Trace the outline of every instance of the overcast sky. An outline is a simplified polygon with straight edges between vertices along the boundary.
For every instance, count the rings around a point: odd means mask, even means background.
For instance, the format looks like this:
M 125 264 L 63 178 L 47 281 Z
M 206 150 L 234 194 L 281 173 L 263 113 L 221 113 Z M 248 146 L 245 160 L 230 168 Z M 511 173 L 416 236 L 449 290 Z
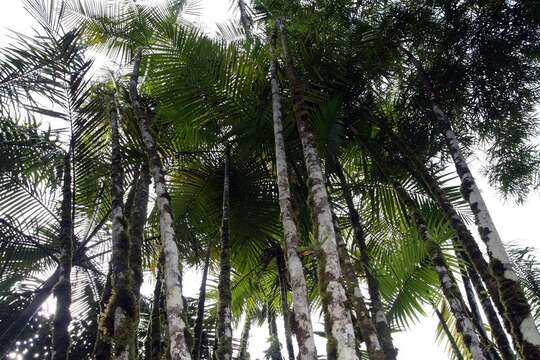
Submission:
M 494 190 L 488 187 L 484 178 L 481 174 L 481 163 L 476 159 L 473 163 L 473 170 L 482 189 L 488 206 L 500 233 L 506 243 L 516 242 L 523 246 L 537 246 L 538 231 L 536 227 L 540 212 L 540 199 L 538 193 L 531 195 L 526 203 L 519 207 L 511 202 L 503 202 Z M 436 321 L 430 316 L 423 319 L 406 332 L 393 335 L 396 345 L 399 349 L 399 358 L 403 360 L 442 360 L 448 358 L 443 348 L 435 344 L 435 335 Z M 33 24 L 32 20 L 23 8 L 22 0 L 3 0 L 0 15 L 0 47 L 10 40 L 8 29 L 30 34 Z M 231 16 L 232 0 L 201 0 L 200 5 L 200 15 L 194 20 L 210 32 L 214 32 L 216 28 L 216 22 L 222 22 Z M 265 327 L 253 329 L 250 340 L 250 351 L 253 359 L 263 359 L 263 351 L 268 347 L 266 340 L 268 333 Z M 184 279 L 184 291 L 186 295 L 191 296 L 197 295 L 200 282 L 198 274 L 190 270 Z M 324 341 L 319 338 L 318 346 L 320 355 L 324 353 Z M 322 320 L 315 317 L 313 321 L 317 323 Z M 478 157 L 482 157 L 482 153 L 478 151 Z M 280 341 L 284 344 L 282 335 Z M 428 313 L 431 314 L 431 310 L 427 309 Z

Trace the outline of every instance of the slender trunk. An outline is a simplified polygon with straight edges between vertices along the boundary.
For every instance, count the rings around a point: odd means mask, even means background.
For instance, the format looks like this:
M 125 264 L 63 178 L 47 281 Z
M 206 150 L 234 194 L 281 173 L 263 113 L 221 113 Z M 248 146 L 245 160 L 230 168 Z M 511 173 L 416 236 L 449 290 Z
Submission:
M 513 336 L 519 347 L 520 354 L 525 358 L 540 358 L 540 332 L 535 325 L 531 312 L 530 306 L 520 285 L 519 280 L 512 267 L 511 261 L 493 221 L 490 213 L 462 152 L 460 145 L 454 132 L 450 120 L 437 103 L 432 85 L 426 77 L 421 63 L 409 52 L 405 50 L 410 60 L 415 66 L 423 82 L 425 89 L 430 100 L 433 112 L 443 129 L 443 133 L 447 147 L 453 159 L 457 173 L 461 181 L 461 193 L 472 209 L 481 239 L 486 245 L 490 261 L 490 269 L 497 282 L 500 298 L 504 306 L 505 316 L 510 321 Z
M 465 265 L 460 265 L 460 272 L 462 280 L 463 285 L 469 306 L 471 318 L 483 343 L 488 350 L 491 355 L 492 359 L 500 359 L 499 354 L 495 348 L 495 346 L 488 336 L 484 326 L 484 322 L 480 313 L 470 278 L 468 276 Z M 501 354 L 505 360 L 512 360 L 516 357 L 505 358 L 505 354 Z M 495 333 L 494 335 L 495 340 L 497 340 Z
M 426 244 L 427 249 L 439 278 L 444 295 L 449 305 L 450 309 L 456 320 L 456 326 L 458 331 L 461 335 L 466 346 L 470 352 L 473 359 L 491 359 L 483 348 L 480 340 L 474 329 L 474 325 L 469 315 L 468 310 L 462 297 L 455 279 L 448 267 L 439 246 L 435 243 L 425 221 L 416 204 L 403 187 L 397 181 L 390 179 L 394 188 L 400 199 L 406 208 L 412 224 L 416 226 L 420 236 Z
M 162 351 L 161 346 L 161 314 L 160 314 L 162 299 L 162 278 L 161 261 L 158 267 L 156 277 L 156 282 L 153 294 L 152 308 L 145 344 L 145 360 L 160 360 Z
M 286 344 L 287 351 L 289 360 L 294 360 L 294 351 L 292 339 L 291 328 L 289 313 L 289 308 L 287 296 L 287 289 L 286 268 L 284 256 L 280 248 L 279 253 L 276 259 L 277 264 L 280 294 L 284 325 L 284 329 Z
M 354 240 L 360 251 L 360 261 L 366 277 L 371 304 L 371 313 L 374 320 L 378 336 L 380 342 L 387 360 L 394 360 L 397 356 L 397 349 L 394 347 L 390 327 L 387 321 L 383 305 L 380 294 L 378 280 L 371 271 L 369 254 L 366 242 L 365 234 L 361 222 L 360 216 L 354 205 L 353 196 L 342 167 L 337 158 L 334 161 L 336 173 L 340 181 L 341 190 L 346 203 L 349 216 L 353 232 Z
M 425 165 L 419 160 L 414 152 L 395 134 L 391 131 L 385 123 L 381 123 L 381 125 L 397 148 L 409 161 L 408 165 L 412 166 L 409 170 L 412 175 L 420 177 L 426 188 L 443 212 L 448 222 L 454 231 L 459 241 L 463 247 L 472 264 L 485 284 L 493 302 L 500 313 L 504 314 L 504 308 L 499 295 L 499 290 L 495 279 L 492 275 L 480 249 L 474 238 L 464 222 L 457 212 L 446 194 L 441 188 L 435 179 L 430 173 Z M 512 331 L 509 323 L 505 322 L 508 331 Z
M 437 308 L 435 308 L 435 312 L 439 320 L 440 324 L 450 343 L 453 350 L 454 355 L 457 359 L 458 360 L 464 360 L 464 359 L 458 346 L 456 341 L 451 332 L 448 326 L 446 321 L 443 316 Z
M 472 285 L 466 269 L 466 264 L 460 264 L 460 271 L 462 282 L 465 292 L 470 311 L 471 318 L 483 343 L 489 346 L 489 351 L 493 359 L 499 359 L 500 357 L 489 337 L 485 329 L 484 324 L 476 299 Z M 502 353 L 504 360 L 511 360 L 515 358 L 513 357 L 506 359 Z M 462 253 L 457 252 L 457 256 L 461 257 Z
M 526 359 L 540 358 L 540 333 L 533 320 L 530 306 L 520 285 L 519 280 L 512 267 L 511 262 L 497 231 L 478 187 L 461 152 L 455 135 L 451 129 L 446 129 L 445 134 L 448 147 L 452 154 L 457 171 L 462 183 L 461 190 L 463 196 L 469 204 L 473 212 L 480 236 L 486 245 L 490 260 L 489 265 L 492 273 L 497 281 L 500 297 L 505 309 L 505 317 L 510 321 L 513 336 L 518 344 L 520 354 Z
M 170 341 L 170 354 L 172 359 L 192 360 L 186 341 L 184 332 L 186 327 L 183 317 L 182 282 L 179 258 L 175 235 L 170 197 L 167 190 L 165 176 L 161 160 L 156 147 L 156 142 L 150 130 L 147 115 L 141 105 L 137 87 L 138 83 L 140 66 L 142 59 L 142 49 L 139 48 L 135 53 L 133 72 L 130 79 L 129 90 L 130 99 L 143 141 L 149 162 L 149 169 L 153 179 L 156 197 L 156 202 L 159 210 L 160 222 L 161 243 L 164 256 L 164 267 L 163 271 L 166 297 L 166 307 L 167 319 Z
M 270 347 L 268 351 L 268 357 L 272 360 L 283 360 L 281 353 L 281 343 L 280 345 L 277 329 L 276 316 L 268 309 L 267 319 L 268 321 L 270 341 Z
M 58 267 L 51 276 L 42 284 L 40 288 L 35 291 L 35 296 L 25 308 L 11 321 L 7 325 L 8 325 L 2 332 L 0 336 L 0 356 L 7 357 L 13 346 L 25 328 L 39 310 L 44 302 L 47 300 L 52 293 L 55 285 L 57 284 L 60 277 L 60 270 Z
M 112 255 L 111 259 L 112 273 L 112 285 L 113 293 L 107 309 L 107 316 L 114 316 L 114 322 L 113 359 L 129 360 L 129 346 L 132 342 L 134 334 L 133 327 L 135 299 L 132 290 L 129 259 L 130 253 L 130 240 L 128 234 L 124 212 L 123 196 L 124 196 L 122 158 L 121 160 L 119 122 L 118 115 L 113 95 L 111 95 L 110 108 L 110 113 L 112 133 L 112 163 L 111 167 L 112 197 L 111 213 L 112 217 Z
M 100 301 L 100 315 L 98 319 L 98 326 L 94 348 L 94 358 L 97 360 L 108 360 L 111 358 L 112 350 L 112 336 L 114 329 L 114 316 L 110 317 L 104 316 L 112 294 L 112 268 L 109 263 L 109 268 L 106 281 Z
M 231 279 L 230 281 L 231 270 L 229 220 L 229 202 L 230 180 L 229 175 L 230 148 L 226 146 L 224 158 L 223 206 L 222 233 L 220 255 L 220 270 L 218 288 L 218 308 L 217 331 L 218 348 L 217 349 L 217 356 L 219 360 L 228 360 L 232 359 L 232 334 L 231 291 Z
M 112 293 L 112 275 L 113 271 L 112 264 L 109 264 L 109 268 L 105 285 L 100 302 L 100 314 L 98 320 L 98 329 L 94 349 L 94 356 L 96 360 L 107 360 L 111 358 L 112 352 L 112 344 L 114 332 L 114 311 L 108 310 L 109 306 L 112 309 L 113 305 L 108 305 L 111 299 Z M 131 190 L 126 201 L 125 212 L 130 213 L 133 206 L 137 184 L 139 177 L 138 173 L 133 181 Z M 134 349 L 136 342 L 136 336 L 133 336 L 131 340 L 130 348 Z M 136 353 L 132 354 L 130 349 L 130 357 Z
M 499 292 L 496 281 L 490 272 L 488 263 L 486 262 L 480 249 L 474 238 L 448 198 L 446 194 L 440 187 L 432 176 L 423 165 L 416 160 L 413 161 L 415 169 L 413 171 L 419 173 L 427 188 L 444 213 L 450 225 L 454 230 L 470 261 L 486 286 L 489 294 L 500 314 L 505 314 L 503 305 L 500 299 Z M 509 321 L 504 321 L 505 325 L 509 332 L 511 328 Z M 415 157 L 409 151 L 408 158 L 412 159 Z
M 205 306 L 206 296 L 206 289 L 208 272 L 209 268 L 211 251 L 212 245 L 211 239 L 208 243 L 207 248 L 203 271 L 200 289 L 199 292 L 197 312 L 197 316 L 194 328 L 194 340 L 195 338 L 193 360 L 199 360 L 201 356 L 202 352 L 203 344 L 203 327 Z
M 252 22 L 251 18 L 248 13 L 246 4 L 244 0 L 238 0 L 238 5 L 240 12 L 240 18 L 243 29 L 247 40 L 252 40 L 252 36 L 251 29 Z
M 282 46 L 286 64 L 287 74 L 291 88 L 293 99 L 295 118 L 303 150 L 305 163 L 308 175 L 310 192 L 314 214 L 316 215 L 318 241 L 322 249 L 319 261 L 322 263 L 323 273 L 321 293 L 323 301 L 327 306 L 331 331 L 328 335 L 328 345 L 336 349 L 337 359 L 358 360 L 355 347 L 356 341 L 351 316 L 346 307 L 346 294 L 341 282 L 341 272 L 330 205 L 320 161 L 316 148 L 314 134 L 309 125 L 309 115 L 304 100 L 304 95 L 302 87 L 302 82 L 297 76 L 289 55 L 287 32 L 282 22 L 278 20 L 278 24 L 282 37 Z
M 321 301 L 322 312 L 324 324 L 324 331 L 326 336 L 332 333 L 332 325 L 328 308 L 328 303 L 324 301 Z M 337 347 L 332 342 L 327 339 L 326 344 L 326 359 L 337 359 Z M 317 277 L 319 284 L 319 289 L 322 289 L 324 286 L 323 282 L 324 280 L 324 265 L 321 261 L 317 261 Z M 348 301 L 345 304 L 347 312 L 352 315 L 350 307 L 352 307 Z M 359 333 L 357 335 L 357 329 L 354 328 L 354 323 L 353 328 L 355 335 L 355 341 L 360 342 L 361 340 L 357 340 L 356 337 Z M 358 357 L 358 348 L 356 348 L 356 354 Z M 317 254 L 317 258 L 321 258 L 320 254 Z
M 483 310 L 490 326 L 491 333 L 504 360 L 511 360 L 515 359 L 515 355 L 511 347 L 506 334 L 494 308 L 490 300 L 490 296 L 484 287 L 481 279 L 475 269 L 469 266 L 470 262 L 466 253 L 460 251 L 458 254 L 463 260 L 466 265 L 466 271 L 471 283 L 475 290 Z
M 478 306 L 472 286 L 470 279 L 466 270 L 465 265 L 460 265 L 460 271 L 463 285 L 471 313 L 472 318 L 479 333 L 482 337 L 487 339 L 487 334 L 484 329 L 483 322 Z
M 134 359 L 138 357 L 137 335 L 136 337 L 140 315 L 140 289 L 143 282 L 142 250 L 144 239 L 144 228 L 146 223 L 148 202 L 149 198 L 149 187 L 151 180 L 146 161 L 137 180 L 130 209 L 126 208 L 126 212 L 129 216 L 129 224 L 128 224 L 130 244 L 130 252 L 129 263 L 132 289 L 131 290 L 134 297 L 133 332 L 133 336 L 131 336 L 130 352 L 130 359 Z
M 252 322 L 253 322 L 253 318 L 251 314 L 246 314 L 246 317 L 243 330 L 241 336 L 240 342 L 239 353 L 237 360 L 250 360 L 249 351 L 248 353 L 249 338 Z
M 337 217 L 333 213 L 334 226 L 336 233 L 336 237 L 340 263 L 343 274 L 343 281 L 346 293 L 349 300 L 356 315 L 356 319 L 360 333 L 365 341 L 370 360 L 386 359 L 385 355 L 379 340 L 374 323 L 370 317 L 368 308 L 367 307 L 357 280 L 355 272 L 345 242 L 341 236 Z
M 317 360 L 317 355 L 309 306 L 307 288 L 303 266 L 298 253 L 298 247 L 300 240 L 300 234 L 293 210 L 284 140 L 281 107 L 281 98 L 277 74 L 277 67 L 274 60 L 271 64 L 271 76 L 273 119 L 278 189 L 279 193 L 279 202 L 283 227 L 287 266 L 292 294 L 292 302 L 296 327 L 295 333 L 299 349 L 298 360 Z M 275 36 L 272 41 L 272 47 L 275 53 Z
M 56 308 L 53 322 L 52 341 L 52 360 L 64 360 L 68 359 L 70 343 L 70 337 L 68 328 L 71 321 L 70 305 L 71 305 L 71 274 L 73 251 L 72 193 L 71 158 L 71 150 L 65 155 L 64 162 L 61 213 L 60 232 L 59 236 L 62 249 L 59 258 L 59 277 L 58 281 L 54 287 L 53 292 L 56 299 Z

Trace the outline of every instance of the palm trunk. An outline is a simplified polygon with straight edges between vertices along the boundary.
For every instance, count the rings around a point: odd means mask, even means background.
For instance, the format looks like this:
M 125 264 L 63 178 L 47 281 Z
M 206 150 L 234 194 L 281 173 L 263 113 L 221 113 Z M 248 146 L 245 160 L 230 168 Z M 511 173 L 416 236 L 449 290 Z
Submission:
M 274 314 L 268 309 L 267 319 L 269 328 L 270 343 L 270 347 L 268 351 L 268 356 L 272 360 L 283 360 L 281 353 L 281 346 L 278 335 L 277 328 L 276 318 Z
M 465 265 L 460 265 L 460 269 L 461 277 L 467 300 L 471 313 L 472 318 L 479 333 L 482 337 L 487 339 L 487 334 L 484 329 L 483 322 L 478 306 L 472 286 L 471 282 L 466 270 Z
M 439 246 L 434 242 L 426 223 L 416 204 L 403 187 L 397 181 L 390 179 L 394 188 L 400 199 L 406 208 L 411 221 L 416 227 L 421 237 L 426 244 L 427 249 L 439 278 L 444 295 L 448 302 L 450 309 L 456 320 L 456 326 L 463 339 L 466 346 L 470 352 L 473 360 L 486 360 L 490 358 L 483 348 L 480 340 L 474 329 L 474 325 L 469 315 L 468 310 L 462 297 L 455 279 L 448 267 Z
M 71 164 L 71 148 L 64 158 L 62 195 L 60 231 L 59 238 L 62 245 L 62 249 L 59 260 L 59 278 L 53 290 L 53 294 L 56 299 L 56 309 L 53 322 L 52 341 L 52 360 L 64 360 L 68 359 L 70 343 L 70 337 L 68 328 L 71 321 L 70 305 L 71 305 L 71 274 L 73 251 L 73 246 L 72 187 Z
M 385 354 L 380 343 L 375 326 L 369 315 L 369 311 L 367 307 L 357 280 L 355 272 L 347 249 L 346 244 L 341 235 L 337 218 L 334 213 L 333 218 L 340 261 L 341 268 L 343 272 L 343 280 L 348 298 L 356 315 L 359 331 L 365 341 L 370 360 L 386 359 Z
M 195 338 L 193 360 L 199 360 L 201 356 L 202 352 L 203 344 L 203 327 L 205 306 L 206 296 L 206 289 L 208 272 L 209 268 L 211 251 L 212 245 L 212 241 L 209 241 L 207 247 L 206 255 L 204 265 L 200 289 L 199 292 L 197 312 L 197 316 L 194 328 L 194 340 Z
M 483 344 L 486 344 L 487 351 L 491 354 L 491 359 L 501 359 L 494 345 L 490 339 L 485 329 L 484 324 L 476 300 L 470 279 L 465 269 L 460 265 L 460 271 L 463 285 L 469 306 L 471 318 L 473 322 Z M 513 357 L 507 359 L 510 360 L 515 358 Z M 503 355 L 504 359 L 504 354 L 500 354 Z
M 470 262 L 466 253 L 458 252 L 459 255 L 463 260 L 466 265 L 466 272 L 470 281 L 473 286 L 480 301 L 482 308 L 490 326 L 491 333 L 504 360 L 511 360 L 515 359 L 515 355 L 511 347 L 506 334 L 494 308 L 490 300 L 489 294 L 484 287 L 481 279 L 475 269 L 469 267 Z
M 218 308 L 217 331 L 217 338 L 218 342 L 217 355 L 218 359 L 223 360 L 228 360 L 232 359 L 232 334 L 231 291 L 231 283 L 230 276 L 231 272 L 229 218 L 229 198 L 230 184 L 229 171 L 230 149 L 226 145 L 224 160 L 223 205 L 223 214 L 222 231 L 220 255 L 220 270 L 218 288 Z
M 413 160 L 416 172 L 420 174 L 427 188 L 444 213 L 450 225 L 455 232 L 459 241 L 463 246 L 466 253 L 472 264 L 486 286 L 492 300 L 500 313 L 505 315 L 504 307 L 500 299 L 499 292 L 496 281 L 490 272 L 488 263 L 486 262 L 480 249 L 474 238 L 461 218 L 458 214 L 445 193 L 439 186 L 436 181 L 422 164 Z M 508 321 L 504 321 L 507 326 L 507 330 L 512 329 Z M 413 154 L 409 153 L 408 157 L 412 160 Z
M 287 266 L 292 294 L 292 299 L 296 328 L 295 334 L 297 339 L 299 349 L 298 360 L 317 360 L 317 355 L 309 306 L 307 288 L 302 262 L 298 254 L 298 247 L 300 240 L 300 235 L 297 223 L 294 217 L 288 173 L 282 122 L 280 89 L 277 77 L 277 68 L 274 60 L 271 64 L 272 103 L 273 113 L 273 123 L 274 133 L 278 190 L 286 253 Z M 275 51 L 275 36 L 271 45 Z
M 287 296 L 287 289 L 286 268 L 284 256 L 280 248 L 279 253 L 276 258 L 278 272 L 278 276 L 280 292 L 280 297 L 282 309 L 283 316 L 286 347 L 289 360 L 294 360 L 294 352 L 289 312 L 289 308 Z
M 437 103 L 432 85 L 426 77 L 421 63 L 409 52 L 405 50 L 410 60 L 415 66 L 423 82 L 425 89 L 430 100 L 433 112 L 443 129 L 443 133 L 447 147 L 453 159 L 457 173 L 461 181 L 461 193 L 472 209 L 481 239 L 486 245 L 490 261 L 490 269 L 497 282 L 500 298 L 504 306 L 506 318 L 510 321 L 513 336 L 519 347 L 520 354 L 525 358 L 540 358 L 540 332 L 535 325 L 531 312 L 530 306 L 520 285 L 519 280 L 512 267 L 511 262 L 480 191 L 470 170 L 448 117 Z
M 448 339 L 450 343 L 453 350 L 453 353 L 457 360 L 464 360 L 456 341 L 450 330 L 446 321 L 440 311 L 435 307 L 435 312 L 438 318 L 442 328 Z
M 130 244 L 130 252 L 129 263 L 132 288 L 131 290 L 134 297 L 133 334 L 131 338 L 130 351 L 130 359 L 136 359 L 138 352 L 137 339 L 136 335 L 140 316 L 140 289 L 143 282 L 142 250 L 144 239 L 144 228 L 146 223 L 148 202 L 149 198 L 149 186 L 151 181 L 146 162 L 144 163 L 143 168 L 135 184 L 133 199 L 129 212 L 126 207 L 126 212 L 129 216 L 129 224 L 128 224 Z
M 192 360 L 186 341 L 184 333 L 186 326 L 182 316 L 183 312 L 182 286 L 180 264 L 175 235 L 170 197 L 168 193 L 161 159 L 157 151 L 155 140 L 150 130 L 147 115 L 141 105 L 137 87 L 138 83 L 140 66 L 142 59 L 142 49 L 139 48 L 136 52 L 134 60 L 134 66 L 129 85 L 130 98 L 133 109 L 143 141 L 149 162 L 149 169 L 153 179 L 157 204 L 160 216 L 160 228 L 162 249 L 164 256 L 164 267 L 163 272 L 164 276 L 168 331 L 170 339 L 170 354 L 172 359 Z
M 419 175 L 427 189 L 443 211 L 450 225 L 454 230 L 457 237 L 475 270 L 485 284 L 490 297 L 498 311 L 503 317 L 503 322 L 508 333 L 513 334 L 511 323 L 507 316 L 504 305 L 501 300 L 500 292 L 495 278 L 492 274 L 488 264 L 485 260 L 481 251 L 473 236 L 455 209 L 445 193 L 440 187 L 437 182 L 429 172 L 424 164 L 420 162 L 410 148 L 392 133 L 386 129 L 394 142 L 398 147 L 400 152 L 409 159 L 412 166 L 410 170 L 412 174 Z M 513 336 L 514 343 L 519 344 L 515 336 Z M 476 286 L 480 286 L 481 283 L 472 282 Z
M 426 188 L 443 212 L 448 222 L 454 231 L 459 241 L 463 247 L 472 264 L 486 286 L 493 302 L 500 313 L 504 314 L 504 308 L 499 295 L 499 290 L 495 279 L 492 275 L 480 249 L 474 238 L 457 212 L 446 194 L 440 187 L 435 179 L 430 173 L 425 165 L 419 160 L 414 152 L 395 134 L 391 131 L 385 123 L 381 123 L 381 125 L 397 148 L 409 161 L 408 165 L 412 166 L 409 170 L 412 175 L 420 177 Z M 506 330 L 511 331 L 509 324 Z M 505 325 L 509 323 L 505 322 Z
M 492 220 L 489 212 L 477 185 L 460 150 L 456 137 L 451 129 L 447 129 L 445 133 L 448 147 L 452 154 L 457 171 L 462 183 L 461 192 L 473 211 L 480 235 L 486 246 L 490 260 L 489 265 L 498 285 L 500 297 L 505 309 L 505 317 L 509 319 L 514 337 L 519 345 L 520 354 L 526 359 L 540 358 L 540 332 L 536 327 L 531 314 L 531 310 L 517 276 L 512 268 L 511 262 Z
M 243 330 L 241 336 L 239 351 L 239 354 L 237 360 L 250 360 L 249 351 L 248 353 L 249 338 L 251 327 L 253 320 L 253 318 L 251 314 L 246 314 L 246 317 Z
M 107 279 L 100 303 L 100 314 L 98 324 L 98 329 L 94 349 L 94 357 L 98 360 L 107 360 L 111 358 L 112 350 L 112 342 L 114 331 L 114 312 L 107 311 L 108 305 L 110 301 L 112 293 L 112 272 L 113 274 L 112 264 L 109 264 L 109 270 L 107 275 Z M 124 209 L 125 213 L 130 214 L 135 211 L 133 208 L 137 195 L 140 182 L 139 178 L 140 174 L 136 174 Z M 130 251 L 130 269 L 131 283 L 133 286 L 132 292 L 136 297 L 137 302 L 135 307 L 136 325 L 138 322 L 138 306 L 139 292 L 140 284 L 138 288 L 135 281 L 135 275 L 133 272 L 131 258 L 134 254 Z M 133 359 L 137 353 L 137 337 L 132 335 L 131 340 L 129 352 L 130 359 Z M 130 235 L 129 240 L 132 241 L 137 237 L 131 235 L 132 230 L 130 230 Z M 130 219 L 128 227 L 135 221 Z M 130 250 L 132 245 L 130 243 Z
M 297 76 L 289 55 L 287 32 L 282 22 L 278 20 L 278 24 L 282 37 L 282 46 L 285 59 L 287 74 L 291 88 L 293 99 L 295 118 L 303 150 L 305 163 L 307 170 L 310 188 L 310 193 L 312 200 L 313 212 L 316 216 L 318 240 L 322 250 L 320 260 L 323 271 L 323 277 L 320 282 L 322 298 L 328 310 L 330 330 L 328 335 L 328 346 L 334 348 L 339 360 L 343 359 L 352 360 L 358 359 L 355 348 L 356 342 L 351 316 L 346 307 L 346 294 L 341 282 L 341 272 L 335 234 L 329 200 L 319 157 L 316 150 L 314 134 L 309 125 L 309 114 L 306 108 L 301 80 Z
M 111 297 L 112 291 L 112 269 L 110 264 L 105 285 L 100 300 L 100 315 L 98 319 L 98 326 L 94 348 L 94 356 L 96 360 L 108 360 L 111 358 L 112 350 L 112 336 L 114 329 L 114 316 L 110 317 L 105 317 L 107 307 Z
M 113 293 L 107 309 L 107 316 L 114 316 L 113 359 L 129 360 L 129 346 L 133 341 L 135 334 L 133 330 L 135 310 L 135 300 L 132 290 L 129 259 L 130 253 L 130 241 L 126 225 L 123 200 L 124 195 L 122 162 L 120 148 L 120 139 L 118 115 L 113 94 L 111 95 L 110 108 L 110 113 L 112 133 L 112 164 L 111 168 L 112 188 L 112 204 L 111 208 L 112 220 L 112 256 L 111 260 L 112 272 L 112 285 Z
M 489 344 L 489 351 L 493 359 L 500 359 L 500 357 L 494 346 L 490 340 L 484 326 L 483 320 L 481 315 L 479 309 L 474 292 L 471 282 L 464 264 L 460 264 L 460 272 L 463 286 L 469 307 L 470 311 L 471 318 L 480 337 L 482 342 L 485 344 Z M 459 258 L 461 253 L 457 252 Z M 509 360 L 515 359 L 513 357 L 508 359 Z
M 152 308 L 151 315 L 145 342 L 145 360 L 160 360 L 162 351 L 161 346 L 161 314 L 160 314 L 162 298 L 162 281 L 161 260 L 157 270 L 156 278 L 156 282 L 153 294 Z
M 387 321 L 379 290 L 379 286 L 377 278 L 372 273 L 370 267 L 370 260 L 364 232 L 361 222 L 360 216 L 354 205 L 352 193 L 338 158 L 334 160 L 336 174 L 339 179 L 343 196 L 346 202 L 347 208 L 353 231 L 354 240 L 360 251 L 360 261 L 366 277 L 371 304 L 371 313 L 374 320 L 378 336 L 380 342 L 387 360 L 395 360 L 397 356 L 397 351 L 393 344 L 390 327 Z

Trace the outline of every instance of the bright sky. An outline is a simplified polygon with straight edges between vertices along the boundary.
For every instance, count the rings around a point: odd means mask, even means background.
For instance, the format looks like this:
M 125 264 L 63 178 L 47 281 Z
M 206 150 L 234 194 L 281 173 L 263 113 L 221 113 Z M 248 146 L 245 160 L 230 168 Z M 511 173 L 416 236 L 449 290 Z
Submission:
M 538 231 L 536 226 L 540 212 L 540 197 L 538 192 L 530 196 L 527 202 L 521 206 L 503 202 L 495 191 L 487 186 L 485 178 L 481 174 L 481 164 L 477 159 L 473 165 L 473 169 L 498 228 L 499 232 L 506 243 L 517 242 L 523 246 L 537 246 Z M 436 321 L 430 316 L 422 319 L 407 332 L 394 334 L 395 343 L 399 350 L 399 359 L 406 360 L 443 360 L 448 358 L 443 348 L 435 344 L 435 335 Z M 33 21 L 23 8 L 22 0 L 3 0 L 0 15 L 0 47 L 9 41 L 7 28 L 24 33 L 30 33 Z M 216 31 L 215 22 L 225 22 L 232 14 L 232 0 L 200 0 L 200 15 L 195 21 L 211 32 Z M 253 359 L 263 359 L 263 352 L 268 346 L 266 342 L 268 335 L 266 325 L 262 328 L 252 328 L 250 340 L 250 352 Z M 184 277 L 184 291 L 186 296 L 197 296 L 200 280 L 196 271 L 188 271 Z M 324 354 L 325 344 L 320 337 L 317 345 L 320 354 Z M 314 317 L 315 326 L 322 329 L 319 317 Z M 285 343 L 281 332 L 281 344 Z M 235 336 L 239 337 L 240 328 Z

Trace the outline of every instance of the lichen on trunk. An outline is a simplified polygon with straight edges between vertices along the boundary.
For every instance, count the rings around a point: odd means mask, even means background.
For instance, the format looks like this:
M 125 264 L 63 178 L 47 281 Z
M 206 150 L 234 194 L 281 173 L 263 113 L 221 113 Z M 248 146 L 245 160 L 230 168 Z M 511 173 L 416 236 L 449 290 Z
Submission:
M 277 66 L 274 58 L 270 66 L 274 138 L 275 142 L 276 166 L 279 200 L 285 247 L 285 258 L 291 287 L 294 318 L 296 329 L 295 333 L 299 349 L 298 360 L 316 360 L 317 356 L 311 319 L 306 281 L 303 266 L 298 251 L 300 235 L 297 223 L 294 215 L 285 148 L 285 139 L 284 141 L 281 107 L 281 97 L 277 73 Z M 275 57 L 276 39 L 275 33 L 271 40 L 272 53 Z
M 503 303 L 505 311 L 504 315 L 510 322 L 512 329 L 512 333 L 518 345 L 520 354 L 525 358 L 540 358 L 540 333 L 533 320 L 530 306 L 526 298 L 518 278 L 513 269 L 508 255 L 474 178 L 462 153 L 457 139 L 448 120 L 439 108 L 434 103 L 433 110 L 446 120 L 445 138 L 457 171 L 462 183 L 461 188 L 462 195 L 469 204 L 473 212 L 480 237 L 486 245 L 490 260 L 489 264 L 491 272 L 497 281 L 501 302 Z
M 317 238 L 320 248 L 319 262 L 323 267 L 321 283 L 321 298 L 326 304 L 330 327 L 327 341 L 330 352 L 335 353 L 337 359 L 350 360 L 358 359 L 356 352 L 356 340 L 351 316 L 346 307 L 346 294 L 341 282 L 341 271 L 337 249 L 336 238 L 327 191 L 320 161 L 316 148 L 314 134 L 310 126 L 310 117 L 305 103 L 303 85 L 302 81 L 298 78 L 290 57 L 287 32 L 282 21 L 278 19 L 278 27 L 281 33 L 283 53 L 286 65 L 286 70 L 292 92 L 295 119 L 303 150 L 304 160 L 308 175 L 308 180 L 312 209 L 317 225 Z
M 474 325 L 455 279 L 447 264 L 439 245 L 435 243 L 427 225 L 417 205 L 400 183 L 396 179 L 389 178 L 400 200 L 404 205 L 410 218 L 411 222 L 416 228 L 420 236 L 425 243 L 427 250 L 439 279 L 443 293 L 456 320 L 456 327 L 471 355 L 473 360 L 486 360 L 491 358 L 481 341 L 475 330 Z
M 113 359 L 129 360 L 129 348 L 135 336 L 135 305 L 136 301 L 133 291 L 130 270 L 130 242 L 124 210 L 124 190 L 123 181 L 124 176 L 120 146 L 120 124 L 114 94 L 110 94 L 109 111 L 112 131 L 111 150 L 111 165 L 112 203 L 111 207 L 112 223 L 112 250 L 111 263 L 112 271 L 111 275 L 112 294 L 106 309 L 106 317 L 113 317 Z
M 140 48 L 135 51 L 133 70 L 129 84 L 129 94 L 131 103 L 138 125 L 149 162 L 149 169 L 153 180 L 157 207 L 159 211 L 161 243 L 164 260 L 164 266 L 163 270 L 166 298 L 166 307 L 170 355 L 172 359 L 191 360 L 191 355 L 186 342 L 185 335 L 186 324 L 183 318 L 182 281 L 178 250 L 173 222 L 173 217 L 170 198 L 167 188 L 162 162 L 157 150 L 156 142 L 151 131 L 147 115 L 140 102 L 138 91 L 139 72 L 142 59 L 142 49 Z
M 416 68 L 430 102 L 432 110 L 440 125 L 448 150 L 451 155 L 458 175 L 461 181 L 461 193 L 472 209 L 480 237 L 486 245 L 490 260 L 489 267 L 497 283 L 500 300 L 504 306 L 503 314 L 511 325 L 511 332 L 520 354 L 523 358 L 540 358 L 540 333 L 533 320 L 530 307 L 513 268 L 509 257 L 478 186 L 471 172 L 454 131 L 450 119 L 438 103 L 433 85 L 428 78 L 421 62 L 409 51 L 402 47 L 401 49 Z
M 462 270 L 464 287 L 465 287 L 473 315 L 477 313 L 476 317 L 478 322 L 482 322 L 482 318 L 476 305 L 472 304 L 477 302 L 472 289 L 466 289 L 471 286 L 473 287 L 479 300 L 490 327 L 490 331 L 501 355 L 504 360 L 511 360 L 515 359 L 515 355 L 509 342 L 506 334 L 494 308 L 490 300 L 490 298 L 482 282 L 475 269 L 470 267 L 470 262 L 466 253 L 462 251 L 457 251 L 458 257 L 460 257 L 463 262 Z M 477 309 L 473 309 L 475 305 Z

